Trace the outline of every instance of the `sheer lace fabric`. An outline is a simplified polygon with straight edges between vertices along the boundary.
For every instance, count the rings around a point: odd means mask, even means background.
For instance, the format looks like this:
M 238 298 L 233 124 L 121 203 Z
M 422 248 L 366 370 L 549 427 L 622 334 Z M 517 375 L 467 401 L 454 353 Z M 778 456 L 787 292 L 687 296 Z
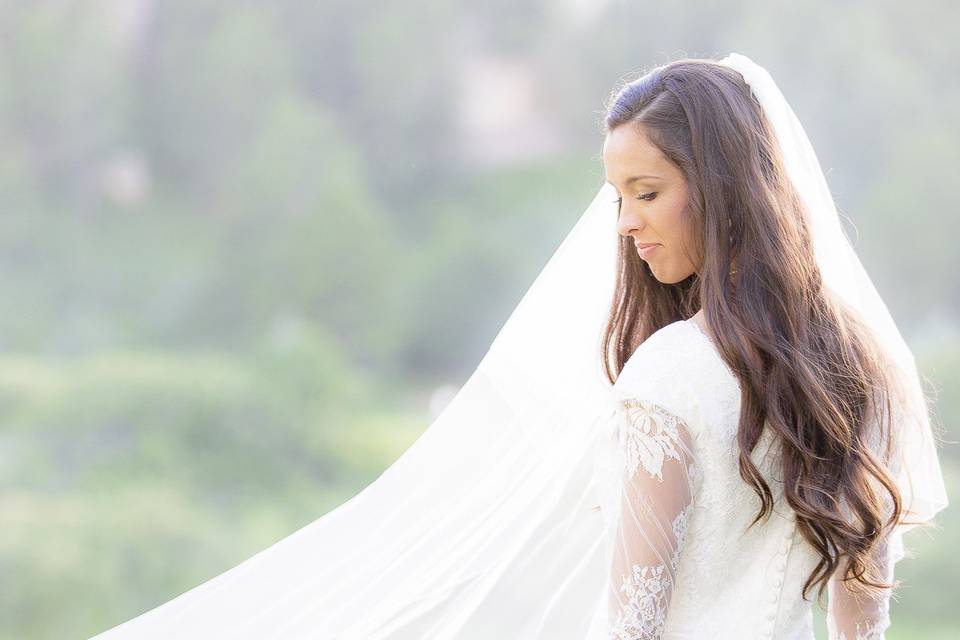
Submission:
M 661 638 L 672 591 L 676 580 L 678 562 L 686 532 L 686 518 L 697 484 L 697 468 L 691 445 L 690 435 L 683 421 L 662 407 L 639 399 L 624 400 L 624 408 L 628 421 L 622 439 L 626 463 L 611 574 L 610 599 L 612 627 L 610 637 L 622 640 Z

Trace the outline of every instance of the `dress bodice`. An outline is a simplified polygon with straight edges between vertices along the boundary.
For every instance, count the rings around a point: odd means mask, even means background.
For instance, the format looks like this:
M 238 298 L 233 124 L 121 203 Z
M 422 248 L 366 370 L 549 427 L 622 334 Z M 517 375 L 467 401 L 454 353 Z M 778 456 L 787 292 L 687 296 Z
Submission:
M 737 434 L 740 404 L 740 385 L 707 335 L 691 320 L 673 322 L 654 333 L 632 354 L 611 391 L 612 401 L 623 417 L 610 423 L 597 458 L 599 502 L 604 515 L 607 551 L 613 566 L 621 546 L 643 551 L 625 536 L 621 526 L 629 496 L 623 478 L 639 466 L 631 460 L 631 428 L 636 428 L 638 411 L 658 428 L 648 430 L 638 449 L 644 451 L 644 466 L 686 463 L 681 505 L 658 523 L 655 510 L 628 519 L 649 529 L 674 530 L 672 535 L 642 533 L 649 547 L 663 540 L 673 554 L 657 554 L 676 563 L 667 573 L 636 564 L 621 576 L 610 575 L 611 588 L 620 606 L 611 609 L 607 598 L 598 599 L 594 638 L 681 638 L 811 640 L 812 636 L 812 602 L 801 599 L 802 585 L 819 558 L 798 532 L 794 514 L 784 501 L 775 446 L 768 429 L 751 456 L 773 493 L 775 507 L 769 517 L 749 527 L 761 505 L 758 495 L 739 475 Z M 681 426 L 688 442 L 686 455 L 677 455 L 668 433 Z M 644 490 L 633 496 L 634 502 L 649 500 L 650 491 Z M 651 486 L 655 492 L 663 487 L 662 478 Z M 657 606 L 665 608 L 658 620 Z

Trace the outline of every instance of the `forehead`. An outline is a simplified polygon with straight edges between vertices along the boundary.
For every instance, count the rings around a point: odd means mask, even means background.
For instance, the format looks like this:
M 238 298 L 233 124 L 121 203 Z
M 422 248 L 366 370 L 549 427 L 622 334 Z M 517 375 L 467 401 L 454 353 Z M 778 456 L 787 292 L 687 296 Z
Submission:
M 656 146 L 652 144 L 643 132 L 631 123 L 617 127 L 608 133 L 604 140 L 602 155 L 608 181 L 615 183 L 629 176 L 644 174 L 664 177 L 670 173 L 670 163 Z

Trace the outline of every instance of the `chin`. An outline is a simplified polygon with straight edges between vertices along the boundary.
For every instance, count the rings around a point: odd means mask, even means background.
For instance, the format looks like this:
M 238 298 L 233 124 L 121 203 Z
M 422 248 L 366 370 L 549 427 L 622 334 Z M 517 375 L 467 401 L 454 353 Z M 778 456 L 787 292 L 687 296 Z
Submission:
M 675 274 L 670 274 L 662 275 L 652 268 L 651 267 L 651 272 L 657 281 L 663 284 L 671 285 L 678 284 L 688 279 L 694 272 L 687 273 L 683 273 L 679 275 Z

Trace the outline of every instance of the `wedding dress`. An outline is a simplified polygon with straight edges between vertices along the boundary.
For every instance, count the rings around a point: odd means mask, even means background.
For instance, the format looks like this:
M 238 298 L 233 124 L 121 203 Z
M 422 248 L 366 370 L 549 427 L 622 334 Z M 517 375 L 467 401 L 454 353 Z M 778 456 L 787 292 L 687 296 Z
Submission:
M 801 598 L 801 586 L 820 558 L 797 530 L 795 514 L 783 500 L 783 486 L 778 477 L 777 449 L 768 429 L 751 455 L 774 494 L 774 509 L 769 519 L 747 528 L 760 506 L 758 495 L 739 477 L 737 434 L 740 399 L 740 385 L 707 336 L 693 320 L 678 320 L 656 331 L 631 355 L 613 388 L 614 409 L 622 418 L 611 421 L 597 451 L 597 487 L 605 523 L 605 557 L 612 559 L 607 591 L 599 598 L 589 638 L 627 640 L 680 638 L 813 640 L 812 601 Z M 834 576 L 829 588 L 828 626 L 831 640 L 878 639 L 889 625 L 888 600 L 876 602 L 873 609 L 861 609 Z M 879 559 L 887 568 L 893 567 L 888 545 Z
M 489 640 L 812 639 L 811 603 L 800 598 L 800 587 L 817 560 L 783 501 L 773 440 L 767 431 L 752 456 L 777 498 L 770 518 L 746 529 L 759 507 L 755 492 L 738 476 L 736 438 L 739 386 L 707 335 L 691 320 L 678 320 L 658 329 L 634 351 L 612 387 L 603 375 L 600 340 L 612 300 L 617 252 L 615 191 L 605 183 L 528 290 L 464 386 L 415 443 L 363 491 L 335 509 L 227 571 L 126 622 L 96 636 L 93 640 L 292 640 Z M 902 435 L 901 465 L 893 471 L 911 521 L 929 522 L 948 502 L 913 356 L 841 230 L 830 193 L 802 127 L 765 69 L 734 52 L 720 62 L 740 71 L 775 129 L 790 176 L 806 206 L 823 284 L 859 314 L 889 354 L 910 393 L 895 426 Z M 829 613 L 830 640 L 880 639 L 889 620 L 886 600 L 864 608 L 831 583 Z M 893 532 L 879 559 L 892 577 L 893 564 L 904 556 L 903 534 L 913 525 L 903 522 Z

